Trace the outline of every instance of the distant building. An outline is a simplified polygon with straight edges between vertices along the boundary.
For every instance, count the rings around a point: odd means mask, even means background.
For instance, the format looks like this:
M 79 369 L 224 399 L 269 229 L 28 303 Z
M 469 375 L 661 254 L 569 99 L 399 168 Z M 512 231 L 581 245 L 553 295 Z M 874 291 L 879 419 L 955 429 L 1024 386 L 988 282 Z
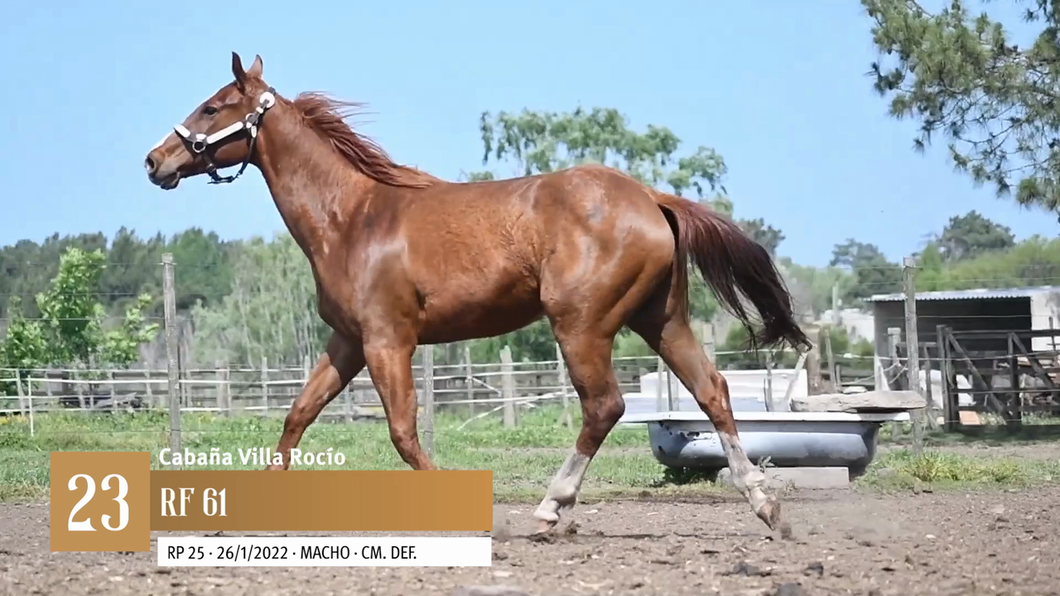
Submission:
M 945 325 L 956 331 L 1024 331 L 1058 329 L 1058 334 L 1053 337 L 1041 337 L 1030 339 L 1029 349 L 1033 351 L 1046 351 L 1060 345 L 1060 286 L 1041 286 L 1024 288 L 917 292 L 915 297 L 918 322 L 917 327 L 918 339 L 922 342 L 936 342 L 938 325 Z M 872 295 L 867 301 L 873 305 L 875 336 L 874 342 L 876 355 L 888 357 L 888 327 L 898 327 L 901 331 L 902 341 L 905 341 L 905 293 Z M 1007 351 L 1007 341 L 1002 339 L 962 340 L 962 344 L 968 351 Z
M 838 317 L 832 309 L 824 310 L 814 323 L 818 325 L 832 325 L 838 319 L 838 326 L 845 329 L 849 338 L 853 342 L 863 339 L 873 343 L 875 335 L 875 326 L 873 313 L 854 308 L 846 308 L 838 310 Z

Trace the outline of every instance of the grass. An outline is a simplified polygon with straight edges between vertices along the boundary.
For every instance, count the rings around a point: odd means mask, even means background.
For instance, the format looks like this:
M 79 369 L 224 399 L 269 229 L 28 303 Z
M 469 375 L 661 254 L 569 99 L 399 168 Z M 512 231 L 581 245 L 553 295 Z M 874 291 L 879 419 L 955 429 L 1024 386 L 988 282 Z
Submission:
M 505 429 L 497 417 L 480 419 L 457 431 L 466 418 L 442 411 L 435 416 L 435 464 L 447 469 L 489 469 L 494 471 L 495 495 L 499 501 L 535 501 L 541 498 L 546 486 L 574 444 L 581 421 L 576 411 L 572 431 L 557 424 L 559 408 L 547 406 L 522 415 L 518 429 Z M 20 417 L 0 418 L 0 501 L 38 501 L 47 499 L 49 451 L 150 451 L 153 467 L 158 468 L 157 453 L 168 444 L 168 417 L 160 412 L 84 414 L 73 412 L 36 415 L 34 436 L 30 435 L 28 421 Z M 1026 485 L 1060 479 L 1060 464 L 1055 462 L 975 457 L 946 452 L 944 446 L 915 455 L 903 448 L 881 453 L 858 484 L 868 488 L 906 488 L 919 486 Z M 583 488 L 584 499 L 630 497 L 649 489 L 653 496 L 717 495 L 735 490 L 714 485 L 693 471 L 666 469 L 651 455 L 645 426 L 616 426 L 593 463 Z M 281 417 L 226 417 L 198 412 L 182 416 L 183 447 L 198 452 L 215 448 L 233 453 L 233 469 L 261 469 L 253 464 L 241 465 L 235 452 L 239 448 L 274 448 L 284 423 Z M 332 468 L 379 470 L 407 469 L 392 447 L 385 424 L 372 421 L 345 424 L 320 421 L 311 426 L 299 446 L 305 450 L 321 451 L 329 448 L 346 455 L 346 464 Z
M 47 497 L 49 451 L 151 451 L 153 469 L 161 468 L 156 456 L 168 443 L 168 417 L 162 412 L 118 413 L 110 414 L 55 413 L 35 416 L 35 434 L 30 436 L 28 421 L 19 417 L 0 418 L 0 501 L 42 500 Z M 498 500 L 540 499 L 549 481 L 574 445 L 581 420 L 576 412 L 573 431 L 555 423 L 560 417 L 558 408 L 541 408 L 522 416 L 518 429 L 505 429 L 497 417 L 478 420 L 457 431 L 466 417 L 437 412 L 435 424 L 435 464 L 448 469 L 493 469 Z M 617 427 L 609 436 L 585 483 L 586 495 L 603 496 L 654 487 L 666 488 L 666 468 L 657 463 L 649 450 L 645 427 Z M 233 466 L 208 466 L 204 469 L 261 469 L 256 464 L 240 465 L 237 448 L 275 448 L 283 423 L 282 417 L 227 417 L 196 413 L 182 416 L 183 447 L 198 452 L 215 448 L 233 453 Z M 385 423 L 370 421 L 347 424 L 319 421 L 308 428 L 299 448 L 320 452 L 329 448 L 346 455 L 346 465 L 322 466 L 318 468 L 380 470 L 407 469 L 392 446 Z
M 897 449 L 878 454 L 866 474 L 858 481 L 861 486 L 884 489 L 953 488 L 982 487 L 987 486 L 1022 487 L 1060 482 L 1060 462 L 1047 459 L 1004 457 L 985 457 L 960 454 L 937 448 L 926 448 L 918 454 L 909 449 Z

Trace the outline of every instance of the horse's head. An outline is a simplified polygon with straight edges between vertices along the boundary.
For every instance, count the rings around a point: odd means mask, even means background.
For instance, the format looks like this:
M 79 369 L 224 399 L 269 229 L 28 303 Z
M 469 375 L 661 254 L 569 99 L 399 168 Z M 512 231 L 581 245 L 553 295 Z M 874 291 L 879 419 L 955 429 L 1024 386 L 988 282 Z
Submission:
M 233 82 L 223 87 L 201 104 L 180 124 L 149 151 L 144 163 L 149 181 L 166 190 L 174 189 L 181 179 L 209 173 L 213 183 L 230 182 L 242 173 L 252 157 L 260 119 L 276 100 L 274 92 L 262 79 L 263 60 L 258 55 L 249 69 L 245 71 L 238 54 L 232 52 Z M 216 169 L 233 166 L 242 163 L 242 167 L 235 176 L 222 177 L 217 174 Z

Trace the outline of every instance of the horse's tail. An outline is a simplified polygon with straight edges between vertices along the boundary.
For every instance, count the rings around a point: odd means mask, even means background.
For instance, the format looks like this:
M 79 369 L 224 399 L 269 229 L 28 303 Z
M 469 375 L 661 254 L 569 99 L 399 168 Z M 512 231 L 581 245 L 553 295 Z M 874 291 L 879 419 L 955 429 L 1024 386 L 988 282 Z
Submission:
M 748 236 L 732 221 L 703 204 L 665 193 L 656 193 L 658 203 L 675 229 L 677 248 L 673 266 L 682 315 L 688 317 L 688 270 L 687 261 L 690 257 L 720 302 L 742 322 L 749 332 L 751 348 L 776 345 L 785 340 L 795 347 L 810 347 L 810 342 L 795 320 L 790 295 L 767 250 Z M 737 291 L 747 297 L 761 316 L 764 328 L 755 334 L 748 314 L 740 300 Z

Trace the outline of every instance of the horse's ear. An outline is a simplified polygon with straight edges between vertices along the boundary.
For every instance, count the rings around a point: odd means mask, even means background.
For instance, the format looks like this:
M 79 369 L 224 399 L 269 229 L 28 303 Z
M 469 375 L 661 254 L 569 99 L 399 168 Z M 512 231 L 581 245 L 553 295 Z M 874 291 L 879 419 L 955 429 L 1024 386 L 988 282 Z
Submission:
M 249 70 L 246 71 L 246 76 L 260 79 L 262 77 L 263 69 L 263 62 L 261 56 L 256 54 L 253 62 Z
M 242 91 L 245 86 L 247 75 L 242 65 L 239 55 L 233 51 L 232 54 L 232 73 L 238 88 Z

